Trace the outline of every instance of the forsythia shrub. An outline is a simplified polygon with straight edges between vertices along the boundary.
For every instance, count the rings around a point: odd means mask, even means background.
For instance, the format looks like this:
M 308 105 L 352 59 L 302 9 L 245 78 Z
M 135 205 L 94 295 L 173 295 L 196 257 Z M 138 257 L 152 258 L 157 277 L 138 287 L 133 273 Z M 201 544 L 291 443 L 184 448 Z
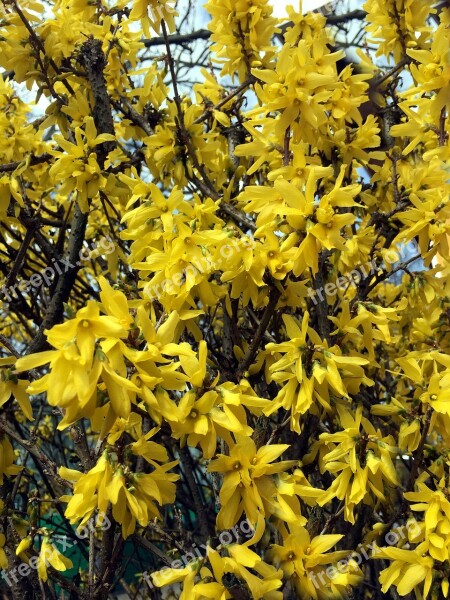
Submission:
M 0 586 L 6 598 L 80 598 L 102 600 L 115 597 L 237 600 L 448 598 L 450 567 L 450 142 L 450 13 L 447 3 L 428 0 L 367 0 L 362 10 L 302 14 L 301 6 L 289 6 L 284 19 L 275 18 L 269 0 L 207 0 L 208 30 L 195 30 L 195 6 L 163 0 L 3 0 L 0 16 L 0 314 Z M 342 47 L 353 45 L 357 45 L 351 65 Z

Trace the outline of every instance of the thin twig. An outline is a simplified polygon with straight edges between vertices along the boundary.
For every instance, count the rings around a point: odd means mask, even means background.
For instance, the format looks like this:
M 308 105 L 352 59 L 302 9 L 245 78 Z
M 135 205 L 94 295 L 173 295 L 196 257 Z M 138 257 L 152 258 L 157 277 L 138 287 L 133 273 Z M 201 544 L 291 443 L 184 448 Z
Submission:
M 256 77 L 252 76 L 245 81 L 238 87 L 231 92 L 226 96 L 219 102 L 214 106 L 207 108 L 203 115 L 197 118 L 194 122 L 194 124 L 199 124 L 208 118 L 208 117 L 214 110 L 218 110 L 236 96 L 242 92 L 253 83 L 255 82 L 255 78 Z
M 236 376 L 237 382 L 247 370 L 253 361 L 259 348 L 261 342 L 272 317 L 281 294 L 280 290 L 276 287 L 272 287 L 269 293 L 269 301 L 261 320 L 252 342 L 246 354 L 239 365 L 237 371 Z
M 17 443 L 27 450 L 31 455 L 39 461 L 42 466 L 46 468 L 46 473 L 56 481 L 60 486 L 73 488 L 71 483 L 61 478 L 58 474 L 58 466 L 49 458 L 33 443 L 29 440 L 23 439 L 16 433 L 4 419 L 0 417 L 0 431 L 6 434 Z
M 423 459 L 424 449 L 426 438 L 428 434 L 430 426 L 433 409 L 431 406 L 428 406 L 426 410 L 421 437 L 414 458 L 407 487 L 408 491 L 413 489 L 417 473 Z
M 210 535 L 208 524 L 206 518 L 205 509 L 199 491 L 199 487 L 195 478 L 194 474 L 193 461 L 188 446 L 185 446 L 180 449 L 180 457 L 183 467 L 183 471 L 193 500 L 196 513 L 196 517 L 200 532 L 204 540 L 209 539 Z

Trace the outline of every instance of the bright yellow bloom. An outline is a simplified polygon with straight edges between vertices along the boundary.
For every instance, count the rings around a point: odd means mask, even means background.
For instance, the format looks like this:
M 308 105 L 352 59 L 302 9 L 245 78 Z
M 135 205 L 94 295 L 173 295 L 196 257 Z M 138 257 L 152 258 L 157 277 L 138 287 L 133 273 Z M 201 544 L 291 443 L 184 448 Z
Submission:
M 9 476 L 17 474 L 21 471 L 22 467 L 14 464 L 16 458 L 13 447 L 6 435 L 0 435 L 0 485 L 3 485 L 5 475 L 9 477 Z
M 178 600 L 202 600 L 206 598 L 225 600 L 233 598 L 229 585 L 223 585 L 228 581 L 236 581 L 238 587 L 242 587 L 245 592 L 248 590 L 252 597 L 261 600 L 282 600 L 283 596 L 282 591 L 277 591 L 282 585 L 282 571 L 277 569 L 263 561 L 260 556 L 245 546 L 233 544 L 227 546 L 227 552 L 229 556 L 222 557 L 218 551 L 207 546 L 205 559 L 196 561 L 181 569 L 170 568 L 159 572 L 152 573 L 152 580 L 156 586 L 161 587 L 178 582 L 182 582 L 182 592 Z M 206 564 L 206 557 L 209 564 Z
M 337 433 L 324 433 L 320 435 L 319 441 L 313 445 L 313 453 L 304 458 L 304 464 L 308 464 L 319 448 L 325 446 L 320 458 L 321 472 L 327 471 L 334 474 L 338 473 L 331 486 L 317 499 L 318 505 L 323 506 L 335 497 L 345 501 L 344 515 L 346 520 L 355 523 L 354 508 L 361 503 L 374 504 L 374 498 L 386 503 L 385 485 L 398 486 L 398 477 L 393 460 L 397 451 L 392 436 L 382 437 L 380 430 L 376 430 L 367 418 L 362 416 L 362 405 L 358 406 L 354 414 L 342 405 L 338 405 L 337 409 L 341 424 L 344 430 Z
M 269 559 L 282 568 L 286 578 L 292 581 L 299 597 L 311 598 L 315 600 L 329 598 L 345 598 L 347 585 L 357 585 L 362 577 L 362 573 L 354 561 L 349 560 L 344 573 L 335 568 L 327 572 L 327 566 L 349 556 L 349 551 L 345 550 L 330 552 L 326 552 L 342 539 L 344 535 L 319 535 L 311 539 L 310 535 L 304 527 L 294 524 L 289 524 L 289 531 L 283 529 L 283 545 L 273 544 L 270 548 L 268 555 Z
M 8 561 L 4 547 L 6 540 L 6 536 L 2 533 L 0 533 L 0 566 L 3 570 L 8 568 Z
M 209 472 L 224 473 L 224 478 L 220 493 L 221 508 L 217 518 L 218 529 L 228 529 L 236 524 L 244 511 L 250 522 L 257 523 L 259 513 L 263 515 L 270 513 L 270 500 L 277 490 L 271 475 L 278 473 L 296 465 L 297 461 L 283 461 L 270 464 L 284 452 L 290 446 L 286 445 L 272 445 L 261 447 L 258 451 L 253 440 L 248 437 L 236 435 L 237 442 L 230 450 L 229 456 L 219 455 L 217 459 L 211 461 L 208 467 Z
M 30 382 L 26 380 L 19 380 L 13 372 L 13 368 L 8 369 L 0 369 L 0 406 L 2 406 L 13 396 L 17 401 L 21 410 L 27 419 L 33 420 L 33 416 L 31 404 L 28 395 L 25 390 L 29 385 Z M 4 358 L 0 360 L 0 366 L 12 365 L 16 362 L 15 358 Z
M 268 64 L 274 53 L 274 49 L 271 43 L 272 36 L 276 31 L 277 20 L 271 16 L 273 9 L 268 0 L 209 0 L 205 6 L 206 9 L 213 17 L 208 26 L 212 33 L 211 39 L 214 43 L 213 50 L 216 62 L 223 64 L 221 75 L 229 75 L 233 77 L 237 74 L 241 83 L 250 76 L 250 67 L 262 64 Z
M 173 5 L 174 0 L 134 0 L 133 7 L 129 18 L 132 20 L 140 20 L 144 32 L 147 37 L 150 37 L 150 27 L 158 34 L 161 28 L 161 21 L 164 20 L 167 24 L 169 32 L 173 33 L 175 29 L 174 17 L 178 15 Z
M 386 559 L 393 561 L 391 565 L 380 573 L 380 582 L 382 585 L 382 592 L 386 593 L 392 585 L 396 586 L 398 594 L 403 596 L 408 594 L 423 583 L 424 583 L 422 598 L 426 599 L 430 590 L 433 578 L 433 569 L 434 561 L 430 556 L 424 555 L 426 548 L 424 543 L 413 550 L 408 550 L 392 547 L 378 549 L 373 558 Z
M 152 518 L 162 518 L 155 503 L 160 505 L 173 503 L 175 499 L 175 486 L 173 482 L 179 479 L 179 475 L 168 473 L 178 462 L 166 462 L 168 458 L 166 451 L 158 444 L 147 440 L 155 431 L 151 431 L 145 437 L 130 445 L 132 452 L 145 458 L 153 468 L 152 473 L 134 473 L 127 467 L 123 467 L 118 463 L 105 450 L 95 466 L 85 474 L 80 472 L 62 467 L 60 471 L 61 476 L 75 482 L 73 496 L 63 497 L 68 503 L 65 514 L 72 524 L 81 521 L 80 525 L 85 524 L 97 510 L 101 513 L 105 513 L 111 501 L 114 520 L 122 524 L 122 533 L 125 538 L 134 533 L 138 521 L 144 528 Z
M 440 489 L 433 491 L 424 484 L 419 482 L 418 485 L 419 492 L 408 492 L 404 494 L 405 499 L 416 504 L 411 504 L 411 510 L 424 512 L 424 542 L 423 546 L 427 549 L 431 557 L 441 562 L 449 560 L 450 554 L 450 503 L 445 494 L 445 489 Z
M 330 393 L 343 397 L 348 397 L 348 392 L 356 392 L 362 384 L 371 385 L 372 381 L 365 376 L 363 366 L 369 363 L 366 359 L 355 356 L 342 356 L 340 348 L 336 345 L 329 348 L 309 325 L 309 313 L 305 311 L 301 325 L 291 315 L 283 315 L 288 341 L 277 344 L 268 343 L 265 350 L 277 359 L 268 368 L 270 380 L 285 384 L 264 413 L 268 415 L 272 414 L 281 407 L 291 411 L 291 430 L 300 432 L 300 417 L 309 410 L 316 401 L 330 411 Z
M 85 129 L 83 130 L 79 127 L 75 127 L 75 143 L 68 141 L 61 135 L 56 136 L 59 145 L 64 152 L 56 150 L 52 152 L 57 159 L 48 173 L 57 183 L 64 181 L 59 190 L 60 194 L 67 194 L 76 190 L 78 201 L 83 212 L 88 212 L 88 199 L 96 196 L 99 189 L 106 185 L 106 181 L 97 162 L 94 149 L 97 145 L 107 141 L 115 141 L 115 136 L 104 133 L 98 135 L 94 124 L 93 117 L 85 117 Z
M 42 543 L 37 564 L 37 570 L 39 578 L 44 582 L 48 580 L 47 567 L 50 566 L 59 571 L 63 572 L 73 567 L 72 561 L 59 552 L 59 551 L 51 541 L 49 537 L 45 536 Z

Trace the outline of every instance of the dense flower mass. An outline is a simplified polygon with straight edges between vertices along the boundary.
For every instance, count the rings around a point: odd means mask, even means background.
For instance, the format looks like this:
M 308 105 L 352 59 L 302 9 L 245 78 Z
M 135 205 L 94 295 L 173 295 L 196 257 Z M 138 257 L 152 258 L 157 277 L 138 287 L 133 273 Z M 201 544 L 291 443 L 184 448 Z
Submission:
M 276 18 L 270 0 L 207 0 L 207 28 L 195 31 L 195 4 L 161 0 L 3 0 L 0 15 L 0 304 L 0 586 L 1 597 L 106 599 L 124 591 L 132 598 L 307 600 L 439 599 L 449 597 L 450 555 L 450 11 L 446 3 L 426 0 L 366 0 L 362 10 L 303 13 L 302 6 L 287 6 L 285 18 Z

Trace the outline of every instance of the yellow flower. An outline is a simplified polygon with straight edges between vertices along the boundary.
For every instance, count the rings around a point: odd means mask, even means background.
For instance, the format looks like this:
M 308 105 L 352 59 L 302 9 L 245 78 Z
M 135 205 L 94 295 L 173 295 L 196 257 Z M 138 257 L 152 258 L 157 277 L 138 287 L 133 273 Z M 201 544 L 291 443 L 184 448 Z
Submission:
M 27 538 L 23 538 L 19 544 L 16 549 L 16 555 L 18 556 L 22 553 L 26 551 L 31 545 L 32 541 L 31 537 L 25 537 Z
M 283 461 L 270 464 L 284 452 L 290 446 L 286 445 L 272 445 L 261 447 L 258 451 L 253 440 L 248 437 L 236 435 L 237 443 L 230 449 L 230 456 L 222 455 L 209 463 L 208 472 L 216 472 L 225 474 L 220 493 L 221 508 L 217 518 L 218 529 L 228 529 L 237 523 L 244 510 L 250 522 L 257 523 L 259 513 L 264 515 L 270 512 L 270 501 L 276 491 L 275 484 L 270 476 L 296 465 L 297 461 Z
M 62 407 L 67 411 L 58 428 L 63 429 L 83 416 L 92 416 L 97 404 L 97 384 L 101 376 L 106 387 L 113 411 L 117 415 L 127 418 L 130 411 L 130 394 L 140 391 L 127 377 L 127 371 L 119 340 L 127 336 L 130 320 L 125 314 L 119 298 L 121 294 L 105 287 L 102 293 L 102 302 L 120 316 L 100 315 L 99 304 L 90 300 L 86 306 L 78 311 L 76 317 L 47 331 L 47 339 L 56 349 L 22 357 L 15 363 L 15 370 L 21 372 L 50 362 L 50 372 L 40 379 L 33 382 L 27 388 L 27 393 L 36 394 L 46 391 L 49 405 Z
M 118 463 L 105 450 L 95 466 L 85 474 L 62 467 L 60 471 L 61 476 L 75 482 L 73 496 L 65 496 L 63 500 L 68 501 L 65 515 L 73 525 L 79 520 L 82 526 L 91 518 L 95 510 L 105 514 L 109 502 L 111 502 L 114 519 L 122 525 L 122 534 L 125 538 L 134 533 L 138 521 L 144 528 L 152 518 L 162 518 L 156 505 L 171 504 L 175 501 L 175 483 L 180 476 L 167 472 L 179 463 L 173 461 L 161 465 L 157 462 L 168 460 L 164 448 L 148 439 L 154 431 L 139 441 L 130 445 L 132 452 L 145 458 L 153 468 L 152 473 L 133 473 L 129 468 Z
M 0 566 L 3 570 L 8 568 L 8 561 L 4 548 L 6 540 L 5 534 L 1 533 L 0 534 Z
M 182 583 L 182 592 L 178 600 L 202 600 L 206 598 L 225 600 L 231 599 L 234 588 L 243 588 L 243 592 L 248 594 L 248 589 L 252 597 L 261 600 L 282 600 L 283 596 L 282 591 L 275 591 L 282 586 L 282 571 L 277 569 L 263 561 L 260 556 L 245 546 L 236 544 L 227 545 L 227 552 L 229 556 L 223 557 L 208 545 L 206 550 L 207 554 L 205 558 L 191 563 L 184 568 L 179 569 L 171 568 L 151 574 L 155 586 L 161 587 L 178 582 Z M 232 582 L 232 585 L 224 585 L 228 581 Z M 208 560 L 209 565 L 205 564 Z
M 330 392 L 345 397 L 358 390 L 361 384 L 371 385 L 372 381 L 365 376 L 363 366 L 368 364 L 368 360 L 357 356 L 343 356 L 340 349 L 337 345 L 328 349 L 327 345 L 309 325 L 309 313 L 305 311 L 300 325 L 291 315 L 282 315 L 288 340 L 278 344 L 268 343 L 265 350 L 277 359 L 268 368 L 270 380 L 284 384 L 275 398 L 263 412 L 267 415 L 272 414 L 281 407 L 291 411 L 291 429 L 300 433 L 300 417 L 313 406 L 315 400 L 330 411 Z
M 405 421 L 401 424 L 400 429 L 398 441 L 398 445 L 400 449 L 405 449 L 409 452 L 414 452 L 417 448 L 420 442 L 421 434 L 420 419 L 416 418 L 410 422 Z
M 277 122 L 275 131 L 284 134 L 287 128 L 295 122 L 307 130 L 306 137 L 311 134 L 313 130 L 325 124 L 327 119 L 326 112 L 334 90 L 344 85 L 338 79 L 336 69 L 330 71 L 329 66 L 330 62 L 334 63 L 342 57 L 342 52 L 336 52 L 329 55 L 330 61 L 322 66 L 318 62 L 319 57 L 314 56 L 312 50 L 312 44 L 303 39 L 293 47 L 286 43 L 279 53 L 275 68 L 268 69 L 252 68 L 252 74 L 264 83 L 256 85 L 256 91 L 263 107 L 256 109 L 250 114 L 267 113 L 279 110 L 282 114 Z
M 44 536 L 39 555 L 37 565 L 37 570 L 39 578 L 44 582 L 46 582 L 48 578 L 47 569 L 49 565 L 58 571 L 65 571 L 73 567 L 72 561 L 60 553 L 56 546 L 51 541 L 49 537 Z
M 339 473 L 328 490 L 327 489 L 317 501 L 320 506 L 324 506 L 328 502 L 335 497 L 345 501 L 344 515 L 346 520 L 355 523 L 354 509 L 359 503 L 373 504 L 372 494 L 379 501 L 386 502 L 384 485 L 397 486 L 399 482 L 397 473 L 393 461 L 397 451 L 392 436 L 382 437 L 380 430 L 376 430 L 367 418 L 362 416 L 362 405 L 358 405 L 354 414 L 348 409 L 342 405 L 337 405 L 341 425 L 345 430 L 333 434 L 325 433 L 321 434 L 318 443 L 314 444 L 314 452 L 304 459 L 304 464 L 309 463 L 312 457 L 324 443 L 327 447 L 327 451 L 322 452 L 320 458 L 321 472 Z
M 160 33 L 161 24 L 162 19 L 167 23 L 169 32 L 173 33 L 175 30 L 174 16 L 179 15 L 173 6 L 174 0 L 134 0 L 133 7 L 129 17 L 132 20 L 140 20 L 144 32 L 147 37 L 150 37 L 150 26 L 156 33 Z
M 382 586 L 382 592 L 386 593 L 392 585 L 396 586 L 399 595 L 404 596 L 408 594 L 424 581 L 423 594 L 423 599 L 426 600 L 431 587 L 433 576 L 433 569 L 434 561 L 430 556 L 424 555 L 426 548 L 426 544 L 422 543 L 413 550 L 407 550 L 393 547 L 385 548 L 379 548 L 372 558 L 392 560 L 392 564 L 387 568 L 381 571 L 379 579 Z
M 334 567 L 331 572 L 323 565 L 328 565 L 349 557 L 350 551 L 345 550 L 330 552 L 326 552 L 342 539 L 344 535 L 319 535 L 311 539 L 307 529 L 297 524 L 289 524 L 289 531 L 283 529 L 283 545 L 273 544 L 269 549 L 268 558 L 282 569 L 286 578 L 291 579 L 300 597 L 317 599 L 324 598 L 345 598 L 347 585 L 357 585 L 363 576 L 355 562 L 348 561 L 345 572 L 341 572 Z
M 11 443 L 8 438 L 4 435 L 0 435 L 0 485 L 3 485 L 5 475 L 7 476 L 14 475 L 20 472 L 23 467 L 21 466 L 13 465 L 16 458 L 13 447 Z
M 85 120 L 85 128 L 84 132 L 80 127 L 75 127 L 75 143 L 69 142 L 61 135 L 54 136 L 63 151 L 52 150 L 52 153 L 57 159 L 49 170 L 49 174 L 56 183 L 63 182 L 59 190 L 60 194 L 68 194 L 76 190 L 78 202 L 83 212 L 88 212 L 88 198 L 93 198 L 98 194 L 98 190 L 106 185 L 106 180 L 97 161 L 94 149 L 96 145 L 109 141 L 115 141 L 115 136 L 105 133 L 98 135 L 92 117 L 88 116 Z
M 427 24 L 431 6 L 426 0 L 402 0 L 402 9 L 399 13 L 397 0 L 367 0 L 363 7 L 367 14 L 368 25 L 366 27 L 371 42 L 375 43 L 377 47 L 376 56 L 386 55 L 390 57 L 392 53 L 395 63 L 399 63 L 404 57 L 405 48 L 415 47 L 426 40 L 431 32 Z M 398 15 L 395 19 L 394 15 Z
M 249 68 L 255 65 L 268 64 L 274 52 L 271 42 L 273 35 L 279 29 L 276 29 L 277 19 L 271 16 L 273 10 L 272 6 L 268 0 L 208 0 L 205 8 L 211 14 L 212 19 L 208 26 L 212 33 L 211 39 L 214 43 L 212 50 L 215 54 L 215 61 L 224 65 L 220 76 L 229 75 L 233 78 L 237 74 L 241 83 L 250 76 Z
M 424 512 L 424 530 L 425 538 L 424 545 L 431 557 L 441 562 L 449 560 L 450 554 L 450 503 L 441 488 L 435 491 L 430 490 L 424 483 L 418 482 L 418 492 L 408 492 L 404 494 L 405 499 L 416 504 L 411 504 L 411 510 Z
M 430 113 L 433 118 L 438 118 L 441 111 L 445 106 L 450 104 L 450 59 L 448 50 L 450 43 L 450 36 L 447 27 L 442 22 L 434 33 L 432 42 L 429 50 L 408 49 L 407 54 L 420 64 L 419 65 L 411 64 L 411 74 L 414 78 L 416 83 L 420 88 L 421 92 L 436 91 L 437 93 L 433 98 L 430 108 Z
M 33 416 L 31 404 L 28 395 L 25 390 L 29 385 L 30 382 L 25 380 L 19 380 L 13 371 L 13 368 L 8 369 L 0 369 L 0 406 L 2 406 L 13 396 L 17 401 L 23 413 L 28 420 L 33 420 Z M 0 358 L 0 366 L 13 365 L 16 361 L 15 357 Z

